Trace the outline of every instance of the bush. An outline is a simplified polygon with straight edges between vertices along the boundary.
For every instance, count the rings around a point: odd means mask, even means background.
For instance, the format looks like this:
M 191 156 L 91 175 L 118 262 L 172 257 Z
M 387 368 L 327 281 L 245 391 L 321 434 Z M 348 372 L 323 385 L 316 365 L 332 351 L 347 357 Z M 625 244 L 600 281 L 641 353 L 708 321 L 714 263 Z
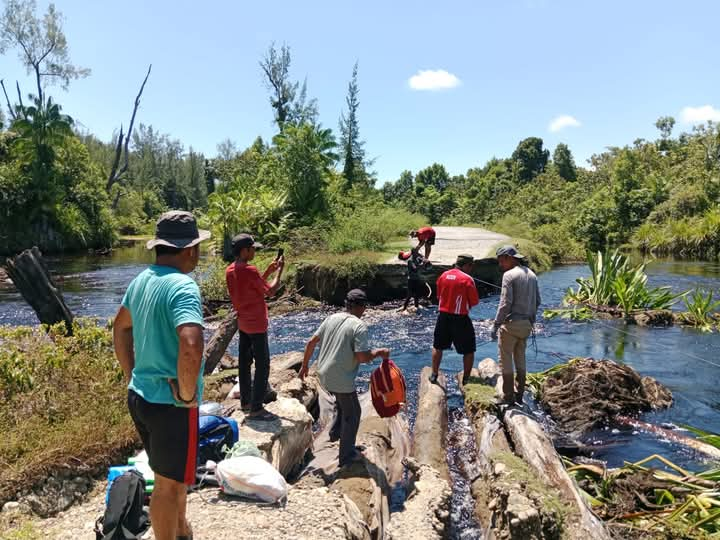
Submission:
M 327 242 L 328 248 L 332 253 L 344 253 L 363 250 L 374 251 L 380 251 L 391 238 L 406 235 L 411 230 L 416 229 L 423 225 L 424 221 L 423 217 L 404 210 L 384 207 L 376 207 L 374 208 L 357 208 L 352 214 L 347 217 L 339 219 L 335 227 L 330 231 Z
M 548 252 L 548 248 L 543 244 L 522 238 L 510 238 L 509 240 L 493 246 L 492 251 L 492 256 L 494 256 L 496 249 L 503 245 L 511 244 L 516 247 L 519 252 L 526 257 L 529 266 L 534 272 L 539 273 L 552 269 L 552 259 Z
M 531 235 L 532 239 L 542 244 L 547 247 L 547 253 L 555 264 L 583 261 L 585 257 L 585 251 L 583 247 L 574 237 L 566 224 L 546 224 L 540 226 L 533 230 Z
M 48 477 L 51 472 L 72 467 L 77 474 L 116 463 L 128 455 L 137 446 L 137 437 L 126 406 L 126 385 L 112 349 L 112 335 L 107 327 L 97 326 L 94 321 L 75 320 L 73 337 L 64 337 L 64 323 L 53 327 L 47 335 L 41 328 L 15 327 L 0 327 L 0 400 L 0 426 L 3 436 L 0 440 L 0 505 L 14 498 L 19 488 L 28 488 Z

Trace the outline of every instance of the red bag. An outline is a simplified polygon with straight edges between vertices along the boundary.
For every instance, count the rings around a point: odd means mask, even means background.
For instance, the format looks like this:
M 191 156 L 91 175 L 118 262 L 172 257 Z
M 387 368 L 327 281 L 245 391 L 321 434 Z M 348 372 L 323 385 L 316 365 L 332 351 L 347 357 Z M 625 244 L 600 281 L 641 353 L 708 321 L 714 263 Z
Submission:
M 410 251 L 404 252 L 406 251 L 400 251 L 398 255 L 398 259 L 404 261 L 408 260 L 411 256 L 412 253 Z
M 384 359 L 379 367 L 374 370 L 371 376 L 370 383 L 370 388 L 373 406 L 380 417 L 384 418 L 396 415 L 406 400 L 406 384 L 402 372 L 393 361 Z

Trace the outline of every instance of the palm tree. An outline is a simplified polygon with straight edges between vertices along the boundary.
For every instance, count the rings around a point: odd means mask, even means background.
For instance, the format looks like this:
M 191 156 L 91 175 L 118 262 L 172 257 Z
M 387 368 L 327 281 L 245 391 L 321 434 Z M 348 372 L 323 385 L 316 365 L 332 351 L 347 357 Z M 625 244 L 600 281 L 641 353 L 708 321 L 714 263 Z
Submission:
M 52 182 L 52 170 L 58 148 L 62 146 L 68 136 L 72 135 L 73 118 L 61 113 L 61 107 L 48 96 L 44 102 L 37 98 L 30 96 L 35 105 L 25 106 L 19 104 L 17 118 L 9 128 L 18 136 L 13 142 L 14 149 L 18 152 L 19 156 L 29 169 L 32 180 L 32 193 L 31 198 L 40 204 L 31 205 L 31 210 L 48 210 L 47 205 L 56 200 L 56 191 L 61 188 Z

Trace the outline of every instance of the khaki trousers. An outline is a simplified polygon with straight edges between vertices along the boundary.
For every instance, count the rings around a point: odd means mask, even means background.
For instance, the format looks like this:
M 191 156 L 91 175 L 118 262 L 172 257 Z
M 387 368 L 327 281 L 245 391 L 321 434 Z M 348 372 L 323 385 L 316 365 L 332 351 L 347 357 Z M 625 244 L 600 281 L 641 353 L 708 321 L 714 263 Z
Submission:
M 506 321 L 499 329 L 498 336 L 498 345 L 500 362 L 503 378 L 503 396 L 505 400 L 514 400 L 516 390 L 518 395 L 522 397 L 525 388 L 526 372 L 526 362 L 525 355 L 527 339 L 531 333 L 532 325 L 529 320 Z M 515 388 L 513 372 L 513 362 L 517 376 L 517 391 Z

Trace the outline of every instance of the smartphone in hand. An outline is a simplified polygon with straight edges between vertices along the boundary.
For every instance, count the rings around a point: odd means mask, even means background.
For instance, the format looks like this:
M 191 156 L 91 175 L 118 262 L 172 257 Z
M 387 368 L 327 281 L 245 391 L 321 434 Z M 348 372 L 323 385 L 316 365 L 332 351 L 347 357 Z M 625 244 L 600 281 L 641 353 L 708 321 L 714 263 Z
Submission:
M 282 248 L 279 248 L 277 253 L 276 260 L 278 260 L 283 257 L 284 253 L 284 248 L 280 247 Z

